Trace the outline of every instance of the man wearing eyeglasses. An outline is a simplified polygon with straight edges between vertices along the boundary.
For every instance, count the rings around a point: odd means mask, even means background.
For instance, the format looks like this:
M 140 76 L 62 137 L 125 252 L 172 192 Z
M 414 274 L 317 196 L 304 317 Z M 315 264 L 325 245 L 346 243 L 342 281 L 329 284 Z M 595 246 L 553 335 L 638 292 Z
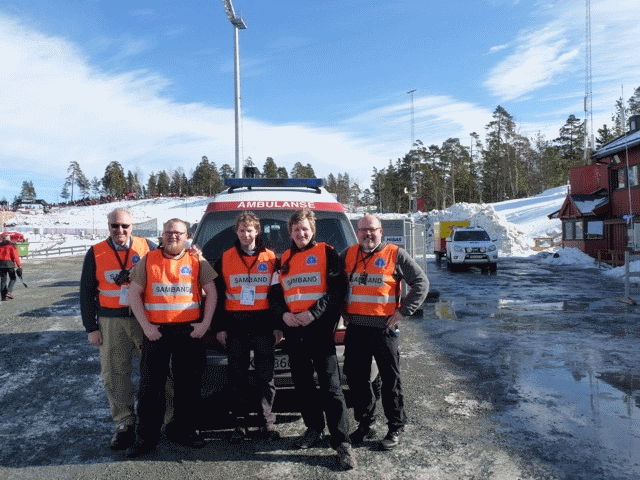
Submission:
M 134 386 L 132 379 L 132 363 L 134 354 L 139 357 L 143 339 L 143 333 L 139 324 L 133 316 L 129 307 L 128 298 L 129 274 L 132 267 L 148 252 L 157 248 L 155 243 L 131 235 L 133 224 L 132 216 L 127 209 L 117 208 L 108 214 L 109 237 L 90 248 L 85 257 L 80 280 L 80 301 L 82 321 L 88 335 L 89 344 L 99 347 L 102 378 L 109 402 L 112 417 L 116 425 L 116 430 L 110 442 L 110 448 L 114 450 L 123 450 L 129 448 L 135 440 Z
M 406 250 L 382 240 L 383 231 L 380 220 L 372 215 L 366 215 L 358 221 L 357 235 L 359 243 L 348 248 L 341 254 L 349 284 L 349 288 L 344 310 L 348 324 L 345 339 L 345 363 L 344 368 L 354 405 L 354 415 L 360 426 L 350 435 L 352 443 L 357 444 L 373 439 L 378 434 L 374 428 L 376 399 L 370 379 L 372 357 L 376 360 L 382 382 L 381 396 L 383 409 L 388 423 L 388 433 L 379 443 L 381 450 L 391 450 L 398 445 L 406 423 L 400 371 L 399 338 L 398 322 L 411 315 L 422 305 L 428 292 L 429 282 L 424 272 Z M 401 281 L 405 281 L 409 288 L 405 297 L 401 298 Z
M 205 364 L 204 344 L 201 339 L 209 328 L 217 302 L 217 294 L 214 282 L 216 274 L 206 259 L 200 254 L 185 251 L 187 225 L 179 219 L 172 219 L 164 223 L 161 248 L 151 252 L 132 269 L 129 299 L 132 310 L 144 333 L 140 374 L 141 378 L 137 409 L 136 442 L 125 454 L 130 458 L 140 457 L 154 451 L 159 441 L 165 406 L 163 391 L 171 368 L 174 382 L 174 422 L 179 430 L 172 440 L 184 446 L 197 448 L 205 445 L 196 435 L 197 422 L 201 413 L 200 398 L 201 382 Z

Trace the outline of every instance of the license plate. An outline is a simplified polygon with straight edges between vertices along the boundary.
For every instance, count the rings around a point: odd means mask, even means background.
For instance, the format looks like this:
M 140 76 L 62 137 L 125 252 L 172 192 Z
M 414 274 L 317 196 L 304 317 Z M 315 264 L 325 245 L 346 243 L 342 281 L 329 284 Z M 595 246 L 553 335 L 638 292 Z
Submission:
M 288 355 L 284 354 L 276 354 L 275 357 L 274 367 L 275 371 L 282 371 L 290 369 Z M 251 370 L 255 370 L 254 356 L 252 351 L 251 355 L 251 359 L 249 369 Z
M 484 255 L 480 254 L 472 254 L 468 255 L 468 258 L 473 259 L 480 259 L 484 258 Z

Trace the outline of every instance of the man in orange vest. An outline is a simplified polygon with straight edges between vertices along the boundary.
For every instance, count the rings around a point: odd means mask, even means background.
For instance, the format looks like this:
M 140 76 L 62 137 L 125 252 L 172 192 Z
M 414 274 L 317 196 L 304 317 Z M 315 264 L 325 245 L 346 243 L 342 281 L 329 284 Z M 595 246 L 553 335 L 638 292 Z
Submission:
M 398 324 L 405 317 L 412 315 L 423 303 L 428 292 L 429 283 L 425 274 L 419 266 L 403 248 L 382 241 L 383 232 L 380 220 L 372 215 L 367 215 L 358 221 L 357 237 L 360 243 L 350 247 L 341 253 L 349 286 L 344 312 L 348 323 L 345 339 L 345 372 L 354 403 L 354 415 L 360 426 L 351 435 L 352 442 L 356 444 L 375 437 L 377 433 L 374 428 L 376 399 L 370 380 L 372 357 L 376 360 L 382 382 L 381 396 L 384 412 L 388 422 L 388 433 L 380 443 L 381 450 L 391 450 L 398 445 L 406 423 L 400 371 L 399 338 Z M 407 295 L 401 300 L 401 281 L 406 281 L 409 288 Z
M 197 420 L 201 409 L 200 389 L 205 363 L 204 345 L 201 339 L 209 328 L 217 302 L 217 295 L 214 283 L 216 274 L 203 255 L 186 252 L 185 245 L 187 238 L 187 228 L 185 223 L 178 219 L 171 219 L 163 225 L 162 246 L 141 260 L 132 271 L 129 298 L 132 310 L 144 333 L 142 356 L 140 370 L 141 380 L 137 407 L 138 419 L 135 444 L 125 453 L 128 458 L 135 458 L 152 452 L 158 444 L 164 415 L 165 402 L 163 394 L 170 367 L 173 375 L 174 385 L 174 422 L 177 426 L 171 440 L 187 447 L 200 447 L 205 445 L 196 435 Z
M 285 325 L 286 346 L 289 356 L 292 375 L 299 407 L 307 430 L 297 444 L 304 449 L 314 447 L 324 439 L 325 418 L 331 437 L 331 445 L 336 451 L 339 464 L 344 470 L 355 468 L 356 462 L 349 437 L 345 401 L 340 381 L 340 375 L 334 340 L 334 332 L 340 317 L 340 310 L 346 291 L 346 281 L 343 271 L 343 264 L 333 247 L 315 240 L 316 225 L 313 211 L 301 210 L 294 213 L 289 220 L 289 230 L 292 241 L 291 247 L 282 254 L 279 275 L 280 287 L 274 286 L 274 308 L 280 315 Z M 315 387 L 314 370 L 317 374 L 320 391 Z M 278 302 L 279 297 L 283 297 L 283 302 Z
M 156 247 L 155 243 L 131 235 L 134 224 L 129 210 L 118 208 L 108 214 L 109 237 L 90 248 L 85 256 L 80 281 L 80 298 L 81 316 L 90 344 L 99 347 L 101 372 L 116 430 L 110 442 L 110 449 L 119 450 L 129 448 L 135 440 L 134 425 L 136 421 L 134 407 L 134 387 L 132 379 L 132 363 L 134 355 L 140 357 L 143 334 L 140 326 L 133 316 L 129 307 L 128 298 L 129 277 L 131 268 L 145 255 Z
M 231 443 L 239 443 L 247 437 L 250 408 L 248 402 L 252 400 L 250 380 L 248 374 L 250 362 L 250 351 L 254 349 L 255 382 L 261 404 L 259 437 L 270 441 L 278 439 L 280 435 L 275 428 L 276 416 L 272 409 L 276 391 L 274 380 L 275 344 L 282 339 L 282 331 L 278 328 L 279 322 L 269 308 L 268 295 L 274 274 L 279 266 L 275 253 L 264 246 L 260 238 L 260 220 L 253 212 L 243 212 L 236 218 L 235 229 L 237 239 L 233 247 L 224 252 L 221 259 L 215 263 L 214 269 L 218 275 L 216 282 L 219 298 L 224 299 L 224 310 L 218 309 L 215 320 L 216 339 L 227 349 L 229 365 L 228 381 L 232 392 L 231 405 L 236 421 L 236 427 L 231 437 Z

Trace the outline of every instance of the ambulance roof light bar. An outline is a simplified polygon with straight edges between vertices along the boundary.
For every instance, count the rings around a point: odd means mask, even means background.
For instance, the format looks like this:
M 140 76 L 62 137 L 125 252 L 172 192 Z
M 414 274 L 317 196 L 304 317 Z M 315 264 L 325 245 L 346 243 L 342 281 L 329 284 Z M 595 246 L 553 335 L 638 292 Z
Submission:
M 313 189 L 320 193 L 320 187 L 324 186 L 324 179 L 316 178 L 301 178 L 287 179 L 265 178 L 228 178 L 224 180 L 225 187 L 229 187 L 229 192 L 231 192 L 235 189 L 240 188 L 265 187 L 292 188 L 308 188 Z

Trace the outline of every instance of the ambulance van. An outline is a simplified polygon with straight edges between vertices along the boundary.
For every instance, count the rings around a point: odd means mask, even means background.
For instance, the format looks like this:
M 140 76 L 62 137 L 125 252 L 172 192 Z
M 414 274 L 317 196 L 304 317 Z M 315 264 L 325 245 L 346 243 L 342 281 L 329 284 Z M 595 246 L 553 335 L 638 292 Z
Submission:
M 316 218 L 316 240 L 332 245 L 338 253 L 357 242 L 355 233 L 341 203 L 323 187 L 323 179 L 284 179 L 234 178 L 225 180 L 226 190 L 215 196 L 208 206 L 192 241 L 201 248 L 204 256 L 213 265 L 221 256 L 223 252 L 231 247 L 237 237 L 234 230 L 236 216 L 243 211 L 251 211 L 259 217 L 261 222 L 261 236 L 264 243 L 280 257 L 291 244 L 288 228 L 288 220 L 295 211 L 306 208 L 314 211 Z M 203 396 L 224 391 L 226 387 L 227 357 L 222 346 L 217 343 L 214 332 L 209 332 L 205 338 L 207 345 L 207 367 L 203 383 Z M 285 350 L 286 338 L 277 346 L 275 364 L 276 386 L 280 388 L 292 386 L 288 357 Z M 340 365 L 345 357 L 343 344 L 345 328 L 341 319 L 334 336 Z

